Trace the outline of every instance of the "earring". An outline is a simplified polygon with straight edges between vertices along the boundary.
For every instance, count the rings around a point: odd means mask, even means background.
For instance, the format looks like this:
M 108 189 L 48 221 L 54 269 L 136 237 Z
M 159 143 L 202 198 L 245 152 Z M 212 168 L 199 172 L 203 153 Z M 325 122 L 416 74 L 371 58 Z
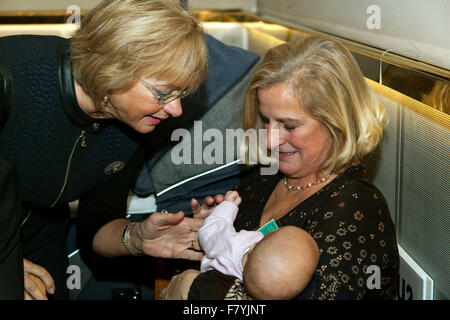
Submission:
M 109 98 L 109 95 L 108 94 L 104 96 L 103 101 L 104 105 L 106 106 L 108 102 Z

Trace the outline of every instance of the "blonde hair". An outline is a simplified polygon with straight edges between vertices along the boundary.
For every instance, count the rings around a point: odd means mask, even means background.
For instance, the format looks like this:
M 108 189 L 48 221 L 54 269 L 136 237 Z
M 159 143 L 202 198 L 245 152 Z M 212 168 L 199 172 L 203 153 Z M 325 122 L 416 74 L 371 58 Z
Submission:
M 428 105 L 436 109 L 445 113 L 450 114 L 450 82 L 446 81 L 436 81 L 435 85 L 429 94 L 424 97 L 423 102 Z
M 74 77 L 94 102 L 97 107 L 102 106 L 102 100 L 105 95 L 113 91 L 125 90 L 130 87 L 141 78 L 151 78 L 168 81 L 172 85 L 182 88 L 188 87 L 188 92 L 193 92 L 205 79 L 207 72 L 207 48 L 203 36 L 203 31 L 197 20 L 174 0 L 104 0 L 97 6 L 82 20 L 81 27 L 75 34 L 72 40 L 71 51 Z
M 258 114 L 259 107 L 258 94 L 258 89 L 266 89 L 278 84 L 285 84 L 287 88 L 298 100 L 299 105 L 303 106 L 306 112 L 320 122 L 331 134 L 332 142 L 326 158 L 318 169 L 318 173 L 331 172 L 339 172 L 351 165 L 358 163 L 377 146 L 382 136 L 385 113 L 384 109 L 368 86 L 356 62 L 349 51 L 342 45 L 336 41 L 320 37 L 310 37 L 280 45 L 268 51 L 250 83 L 246 93 L 245 106 L 243 113 L 245 129 L 253 128 L 258 129 L 263 127 Z

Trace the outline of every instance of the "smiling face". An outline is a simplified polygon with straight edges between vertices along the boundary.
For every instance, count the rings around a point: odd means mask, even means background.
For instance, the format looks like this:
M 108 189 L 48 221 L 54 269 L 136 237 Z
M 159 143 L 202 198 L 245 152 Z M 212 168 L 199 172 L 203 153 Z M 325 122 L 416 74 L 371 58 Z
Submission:
M 298 180 L 299 183 L 303 182 L 307 183 L 316 179 L 317 170 L 325 158 L 332 141 L 331 136 L 327 129 L 317 120 L 309 115 L 298 101 L 296 97 L 291 94 L 286 84 L 281 83 L 268 88 L 258 90 L 259 110 L 260 116 L 264 126 L 268 131 L 267 145 L 270 150 L 279 146 L 279 170 L 285 174 L 289 178 Z M 274 138 L 273 131 L 274 129 L 278 130 L 278 139 Z
M 143 81 L 137 81 L 131 88 L 123 91 L 110 94 L 109 101 L 106 106 L 106 112 L 110 118 L 114 118 L 128 125 L 137 131 L 144 134 L 153 131 L 160 122 L 170 116 L 177 117 L 182 114 L 182 110 L 180 98 L 175 99 L 165 104 L 159 104 L 156 95 L 144 85 Z M 180 89 L 163 82 L 152 81 L 152 88 L 164 94 L 174 91 L 179 91 Z

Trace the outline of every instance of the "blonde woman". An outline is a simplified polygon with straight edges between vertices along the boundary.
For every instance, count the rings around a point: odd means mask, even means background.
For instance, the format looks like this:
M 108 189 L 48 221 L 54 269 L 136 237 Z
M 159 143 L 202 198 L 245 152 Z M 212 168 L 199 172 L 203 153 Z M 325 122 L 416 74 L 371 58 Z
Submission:
M 0 135 L 0 156 L 14 165 L 18 171 L 20 194 L 23 215 L 21 219 L 25 273 L 25 299 L 46 299 L 27 275 L 32 273 L 44 282 L 47 292 L 53 294 L 55 298 L 67 298 L 66 273 L 68 262 L 66 256 L 65 234 L 68 218 L 68 203 L 107 186 L 112 178 L 126 166 L 146 136 L 168 117 L 176 117 L 182 114 L 180 99 L 196 90 L 207 75 L 207 51 L 202 30 L 196 19 L 173 0 L 111 0 L 102 2 L 81 21 L 81 27 L 70 40 L 49 36 L 15 36 L 0 38 L 0 60 L 4 90 L 0 93 L 2 114 L 9 113 L 5 126 Z M 185 218 L 181 215 L 157 215 L 143 225 L 140 241 L 145 242 L 144 253 L 163 251 L 163 255 L 199 259 L 187 250 L 201 221 Z M 95 245 L 106 246 L 106 255 L 126 255 L 134 252 L 129 235 L 131 227 L 127 219 L 117 219 L 97 232 Z M 174 245 L 178 250 L 166 250 Z
M 366 180 L 362 161 L 378 144 L 382 136 L 384 117 L 384 110 L 368 87 L 355 61 L 348 50 L 338 42 L 318 37 L 313 37 L 281 45 L 268 51 L 249 84 L 244 112 L 246 128 L 265 128 L 268 132 L 266 145 L 269 150 L 279 149 L 279 172 L 275 175 L 262 175 L 259 167 L 236 187 L 242 199 L 234 225 L 237 230 L 257 230 L 272 220 L 280 227 L 290 225 L 298 226 L 308 232 L 317 243 L 320 251 L 319 265 L 307 288 L 299 295 L 298 299 L 394 299 L 398 266 L 398 254 L 394 228 L 385 199 L 378 189 Z M 241 298 L 245 288 L 245 275 L 242 283 L 231 277 L 222 275 L 215 271 L 198 274 L 190 270 L 173 280 L 165 292 L 165 299 L 184 297 L 190 299 L 229 298 Z

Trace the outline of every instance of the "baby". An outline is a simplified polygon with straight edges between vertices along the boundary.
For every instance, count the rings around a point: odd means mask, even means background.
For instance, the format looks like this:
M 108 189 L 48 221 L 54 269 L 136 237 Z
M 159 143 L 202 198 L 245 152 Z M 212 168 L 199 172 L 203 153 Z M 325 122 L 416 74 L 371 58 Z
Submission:
M 228 191 L 223 202 L 219 204 L 205 220 L 203 225 L 199 232 L 199 242 L 206 255 L 201 260 L 201 273 L 213 269 L 225 274 L 231 275 L 243 280 L 246 293 L 249 298 L 263 300 L 292 299 L 302 292 L 307 286 L 314 273 L 319 261 L 319 250 L 317 244 L 308 233 L 295 226 L 286 226 L 270 232 L 265 235 L 259 231 L 244 231 L 236 232 L 233 226 L 241 199 L 237 191 Z

